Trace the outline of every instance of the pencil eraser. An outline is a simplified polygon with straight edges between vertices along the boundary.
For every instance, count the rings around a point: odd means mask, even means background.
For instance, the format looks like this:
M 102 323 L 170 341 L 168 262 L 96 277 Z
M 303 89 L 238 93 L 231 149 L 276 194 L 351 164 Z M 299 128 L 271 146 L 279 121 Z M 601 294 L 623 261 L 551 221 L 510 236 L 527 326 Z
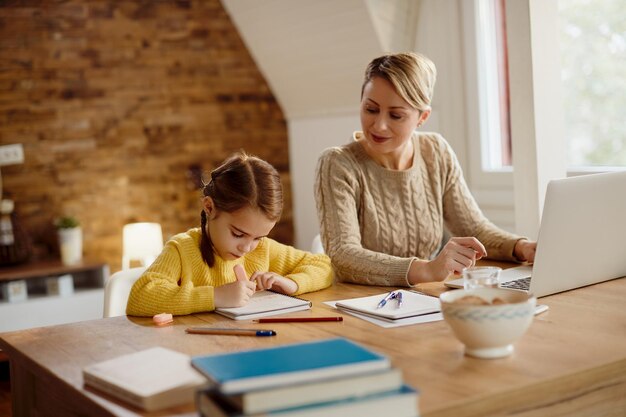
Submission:
M 161 313 L 154 316 L 153 315 L 153 320 L 155 324 L 160 326 L 163 325 L 173 322 L 173 318 L 172 314 L 168 313 Z

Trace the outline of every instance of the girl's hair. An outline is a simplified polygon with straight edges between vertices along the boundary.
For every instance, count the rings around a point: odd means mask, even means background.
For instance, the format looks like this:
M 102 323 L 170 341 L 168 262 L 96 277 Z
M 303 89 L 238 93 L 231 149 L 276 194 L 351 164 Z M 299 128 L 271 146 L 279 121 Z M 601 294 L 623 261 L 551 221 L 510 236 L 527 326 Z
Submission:
M 433 62 L 423 55 L 409 52 L 390 55 L 386 55 L 373 59 L 366 69 L 361 94 L 362 97 L 364 89 L 367 83 L 375 77 L 379 77 L 384 79 L 391 83 L 398 94 L 413 107 L 421 112 L 430 109 L 436 77 L 436 68 Z
M 211 172 L 211 180 L 203 187 L 203 195 L 211 197 L 218 212 L 226 212 L 231 213 L 246 207 L 257 208 L 272 221 L 277 221 L 281 217 L 283 202 L 282 187 L 279 174 L 273 166 L 264 160 L 248 155 L 244 152 L 240 152 L 231 156 L 221 165 Z M 215 258 L 211 238 L 206 229 L 207 219 L 204 209 L 201 214 L 201 221 L 202 235 L 200 247 L 203 260 L 211 267 L 215 264 Z

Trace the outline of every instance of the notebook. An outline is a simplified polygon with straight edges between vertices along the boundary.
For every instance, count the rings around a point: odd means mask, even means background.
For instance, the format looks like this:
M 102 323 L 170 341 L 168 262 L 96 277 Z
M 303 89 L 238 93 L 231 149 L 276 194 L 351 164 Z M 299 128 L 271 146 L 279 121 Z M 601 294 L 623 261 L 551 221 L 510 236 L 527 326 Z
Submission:
M 550 181 L 547 188 L 540 228 L 534 265 L 507 269 L 502 272 L 500 286 L 507 288 L 514 288 L 529 291 L 538 297 L 545 296 L 620 277 L 626 276 L 626 257 L 624 253 L 624 238 L 626 234 L 626 171 L 588 175 Z M 445 282 L 446 286 L 453 288 L 463 288 L 462 278 Z M 522 279 L 530 285 L 525 288 Z
M 388 292 L 371 296 L 347 299 L 337 301 L 335 306 L 340 309 L 367 315 L 388 321 L 403 319 L 427 314 L 436 313 L 441 311 L 441 306 L 438 298 L 406 290 L 398 290 L 393 293 L 402 293 L 402 304 L 399 303 L 397 297 L 390 299 L 383 307 L 378 308 L 379 302 L 391 293 Z
M 242 307 L 226 308 L 216 308 L 215 312 L 229 318 L 236 320 L 247 320 L 310 309 L 312 305 L 310 301 L 266 290 L 255 292 L 246 305 Z
M 147 411 L 153 411 L 181 404 L 192 403 L 197 390 L 206 386 L 207 382 L 203 376 L 190 366 L 190 356 L 160 346 L 148 349 L 124 355 L 105 361 L 87 366 L 83 370 L 83 376 L 84 384 Z
M 192 357 L 191 364 L 217 386 L 218 390 L 223 394 L 235 394 L 260 389 L 265 389 L 299 383 L 310 382 L 335 377 L 356 375 L 390 368 L 390 362 L 387 357 L 372 351 L 345 338 L 330 339 L 236 352 Z

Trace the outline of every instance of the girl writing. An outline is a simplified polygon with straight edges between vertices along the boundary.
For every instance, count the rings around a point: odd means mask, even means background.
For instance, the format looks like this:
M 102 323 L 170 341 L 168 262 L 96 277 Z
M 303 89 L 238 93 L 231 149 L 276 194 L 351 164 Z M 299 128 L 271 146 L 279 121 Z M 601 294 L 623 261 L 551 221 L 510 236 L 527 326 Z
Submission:
M 128 315 L 149 316 L 164 312 L 180 315 L 211 311 L 218 307 L 236 307 L 245 305 L 256 290 L 268 289 L 290 295 L 296 295 L 322 289 L 331 285 L 333 277 L 329 259 L 325 254 L 314 255 L 277 242 L 267 237 L 280 217 L 282 210 L 282 188 L 278 172 L 267 161 L 238 152 L 211 173 L 211 180 L 203 189 L 201 227 L 176 235 L 170 239 L 157 259 L 134 284 L 129 297 L 126 311 Z

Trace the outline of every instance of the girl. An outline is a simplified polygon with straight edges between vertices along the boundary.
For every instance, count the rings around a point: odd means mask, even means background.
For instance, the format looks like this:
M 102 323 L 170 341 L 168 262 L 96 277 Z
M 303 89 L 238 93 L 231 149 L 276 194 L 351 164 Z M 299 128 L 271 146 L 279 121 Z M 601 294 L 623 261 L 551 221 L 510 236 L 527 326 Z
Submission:
M 136 282 L 131 290 L 126 311 L 128 315 L 149 316 L 164 312 L 180 315 L 210 311 L 218 307 L 236 307 L 245 305 L 256 290 L 268 289 L 290 295 L 296 295 L 326 288 L 332 284 L 332 273 L 329 258 L 325 255 L 314 255 L 277 242 L 267 237 L 282 213 L 282 188 L 278 172 L 266 161 L 238 152 L 211 173 L 211 180 L 203 189 L 203 210 L 201 214 L 201 226 L 175 236 L 167 242 L 161 254 Z

